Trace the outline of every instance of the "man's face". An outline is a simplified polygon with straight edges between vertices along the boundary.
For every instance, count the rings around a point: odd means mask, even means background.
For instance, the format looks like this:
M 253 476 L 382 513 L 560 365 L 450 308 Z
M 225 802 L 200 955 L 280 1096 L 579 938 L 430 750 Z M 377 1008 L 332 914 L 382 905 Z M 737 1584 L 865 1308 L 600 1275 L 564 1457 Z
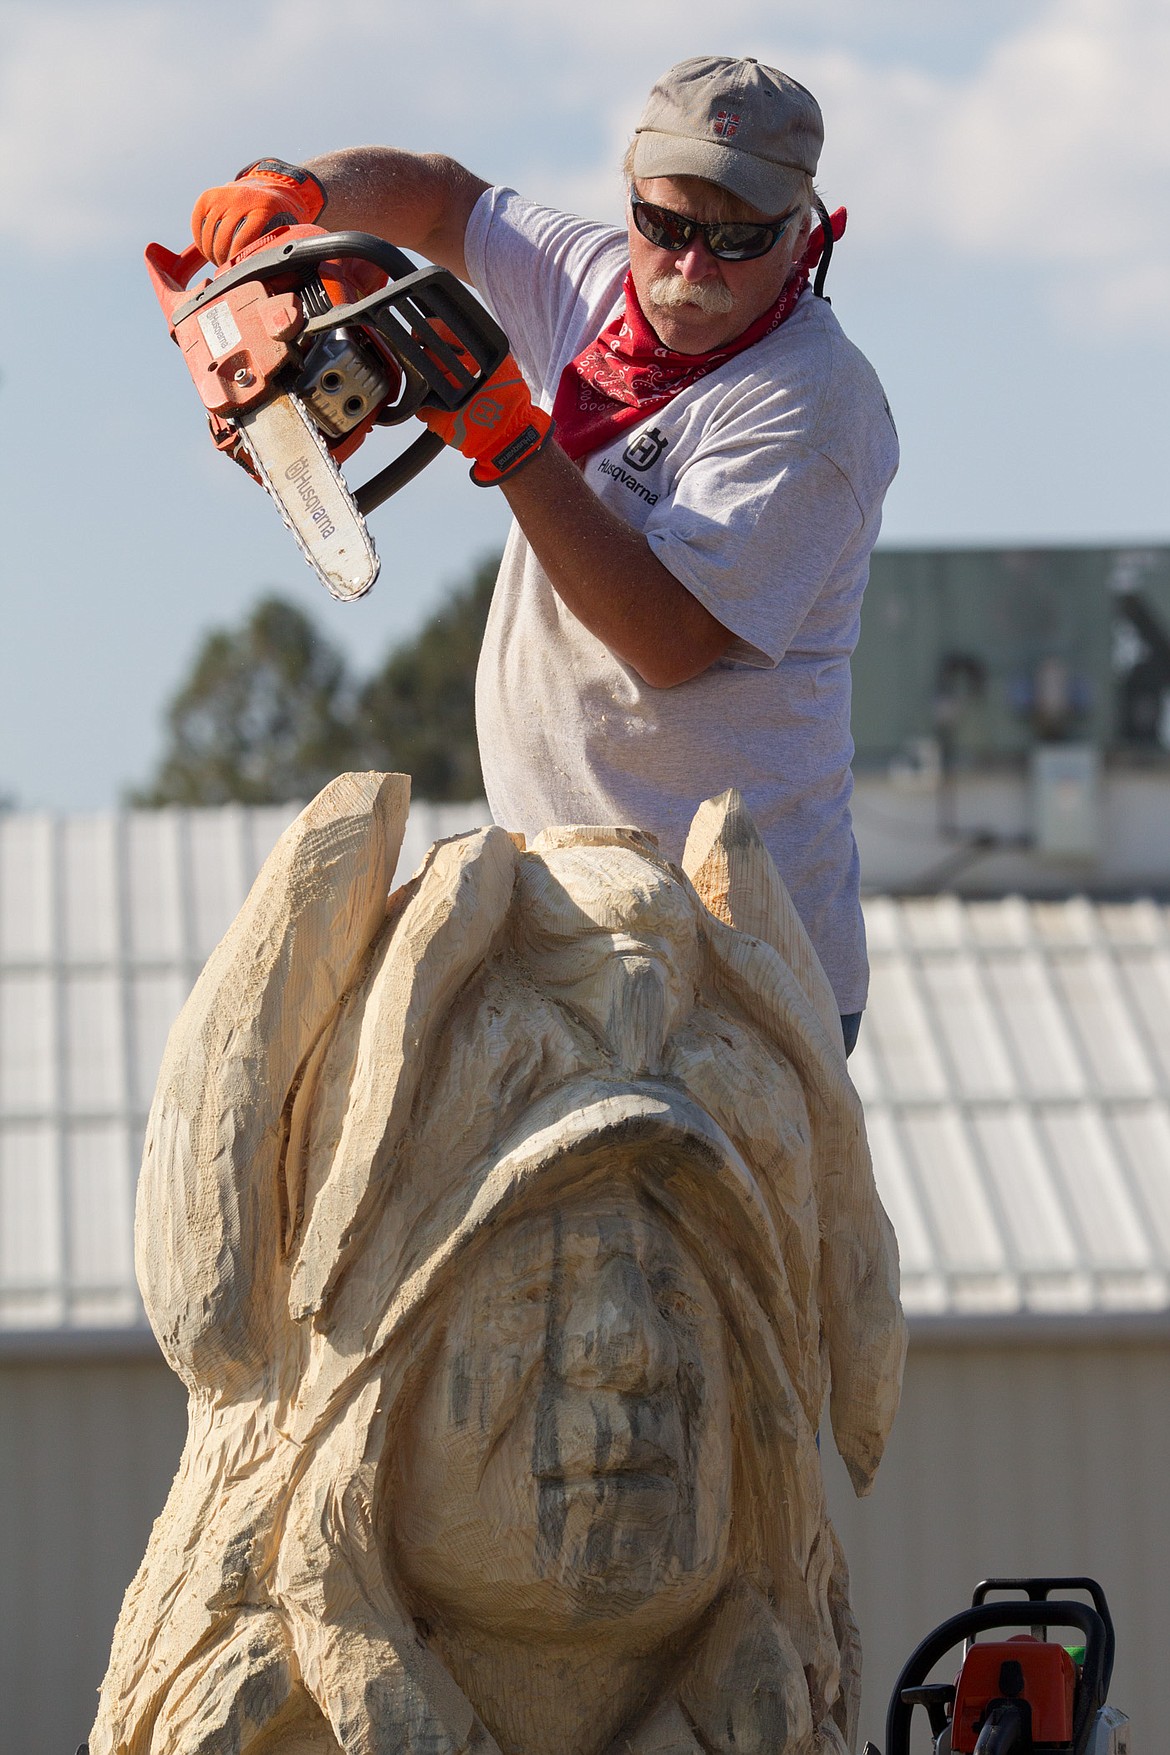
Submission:
M 656 247 L 637 231 L 630 211 L 627 220 L 632 278 L 642 310 L 664 346 L 685 354 L 705 353 L 737 337 L 777 299 L 797 257 L 803 252 L 811 228 L 807 215 L 799 226 L 794 221 L 766 255 L 746 261 L 723 261 L 712 256 L 700 234 L 681 252 Z M 714 186 L 664 177 L 638 180 L 637 191 L 644 200 L 696 220 L 713 221 L 730 217 L 724 195 Z M 665 306 L 654 299 L 653 284 L 666 276 L 675 283 L 675 296 L 688 296 L 695 301 Z M 778 217 L 760 214 L 760 220 Z M 703 309 L 701 298 L 712 308 Z
M 607 1621 L 651 1643 L 693 1623 L 723 1583 L 730 1511 L 730 1394 L 722 1315 L 698 1265 L 652 1205 L 628 1186 L 610 1186 L 514 1222 L 457 1279 L 450 1316 L 419 1400 L 401 1419 L 405 1435 L 388 1491 L 389 1532 L 398 1570 L 419 1601 L 461 1627 L 533 1639 Z

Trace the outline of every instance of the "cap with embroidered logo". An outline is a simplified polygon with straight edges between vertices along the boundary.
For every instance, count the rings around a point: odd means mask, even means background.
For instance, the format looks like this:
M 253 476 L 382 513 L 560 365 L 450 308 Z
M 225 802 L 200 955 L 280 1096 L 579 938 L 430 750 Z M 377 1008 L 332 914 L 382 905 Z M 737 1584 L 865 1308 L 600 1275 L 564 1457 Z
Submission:
M 769 216 L 778 214 L 802 193 L 802 173 L 814 176 L 824 138 L 820 106 L 805 88 L 781 72 L 750 58 L 699 56 L 677 63 L 654 84 L 636 132 L 633 162 L 635 178 L 694 176 L 724 187 Z

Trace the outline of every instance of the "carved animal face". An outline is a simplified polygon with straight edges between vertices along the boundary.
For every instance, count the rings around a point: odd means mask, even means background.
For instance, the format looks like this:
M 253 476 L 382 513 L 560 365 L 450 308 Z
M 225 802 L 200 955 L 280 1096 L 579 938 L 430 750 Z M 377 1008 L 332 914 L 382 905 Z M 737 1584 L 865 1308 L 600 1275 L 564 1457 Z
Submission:
M 589 1622 L 611 1621 L 624 1638 L 642 1632 L 652 1643 L 688 1625 L 708 1604 L 724 1579 L 731 1489 L 730 1394 L 723 1318 L 699 1265 L 644 1195 L 610 1184 L 519 1220 L 483 1247 L 463 1278 L 420 1398 L 408 1419 L 392 1505 L 398 1570 L 422 1608 L 457 1626 L 540 1639 Z

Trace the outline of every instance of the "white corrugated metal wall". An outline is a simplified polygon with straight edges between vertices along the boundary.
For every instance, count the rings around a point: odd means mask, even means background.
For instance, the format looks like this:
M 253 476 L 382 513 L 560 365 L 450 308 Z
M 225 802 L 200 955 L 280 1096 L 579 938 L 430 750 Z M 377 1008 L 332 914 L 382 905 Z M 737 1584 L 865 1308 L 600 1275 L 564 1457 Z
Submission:
M 1134 1755 L 1151 1755 L 1166 1748 L 1170 1705 L 1170 1330 L 1157 1337 L 1018 1339 L 912 1340 L 902 1405 L 889 1448 L 870 1498 L 858 1502 L 834 1453 L 825 1458 L 833 1516 L 847 1556 L 866 1655 L 860 1743 L 868 1736 L 883 1748 L 885 1710 L 897 1672 L 918 1641 L 944 1619 L 969 1605 L 974 1584 L 989 1575 L 1088 1574 L 1103 1583 L 1115 1621 L 1119 1647 L 1110 1698 L 1132 1718 Z
M 235 914 L 268 853 L 297 806 L 121 812 L 61 819 L 39 813 L 0 813 L 0 1332 L 113 1329 L 143 1321 L 132 1269 L 132 1212 L 141 1140 L 167 1031 L 204 963 Z M 486 805 L 416 805 L 407 824 L 396 880 L 408 877 L 433 841 L 486 819 Z

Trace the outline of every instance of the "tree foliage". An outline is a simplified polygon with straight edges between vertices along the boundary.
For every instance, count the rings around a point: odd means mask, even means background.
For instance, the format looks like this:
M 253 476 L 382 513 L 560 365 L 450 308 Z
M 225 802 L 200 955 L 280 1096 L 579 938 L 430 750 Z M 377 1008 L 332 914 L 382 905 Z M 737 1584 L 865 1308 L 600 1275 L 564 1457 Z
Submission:
M 338 772 L 363 767 L 411 774 L 415 796 L 436 801 L 472 799 L 483 795 L 474 723 L 475 668 L 499 558 L 486 560 L 447 599 L 414 639 L 391 651 L 380 670 L 360 687 L 348 674 L 344 659 L 300 609 L 274 596 L 259 602 L 241 628 L 208 634 L 167 713 L 168 743 L 154 781 L 130 798 L 138 805 L 249 803 L 276 803 L 311 797 Z
M 357 728 L 366 766 L 410 774 L 416 795 L 434 801 L 481 798 L 483 787 L 475 729 L 474 700 L 476 667 L 499 557 L 483 561 L 465 585 L 456 589 L 411 643 L 391 652 L 382 668 L 363 688 L 358 701 Z
M 168 708 L 169 744 L 152 786 L 132 799 L 137 804 L 278 803 L 312 796 L 338 772 L 352 766 L 355 747 L 349 689 L 343 657 L 320 635 L 304 612 L 275 596 L 260 601 L 239 631 L 217 630 L 205 637 L 189 676 Z

